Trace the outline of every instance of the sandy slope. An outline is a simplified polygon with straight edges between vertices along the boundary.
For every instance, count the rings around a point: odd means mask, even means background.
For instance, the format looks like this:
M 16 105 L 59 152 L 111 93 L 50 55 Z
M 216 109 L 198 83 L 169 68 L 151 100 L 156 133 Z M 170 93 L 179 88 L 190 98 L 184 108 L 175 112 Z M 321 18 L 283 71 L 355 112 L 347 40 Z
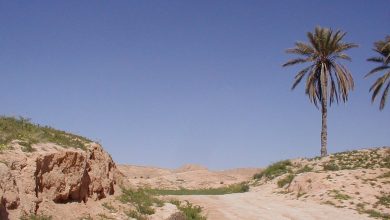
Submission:
M 176 169 L 167 169 L 152 167 L 129 165 L 118 165 L 118 169 L 127 177 L 129 182 L 136 186 L 141 187 L 161 188 L 178 189 L 182 187 L 190 189 L 203 188 L 213 188 L 220 187 L 249 180 L 253 175 L 262 169 L 256 168 L 243 168 L 220 171 L 212 171 L 199 165 L 188 164 Z
M 209 220 L 235 220 L 239 219 L 252 220 L 303 220 L 308 219 L 312 220 L 317 219 L 354 220 L 367 219 L 371 219 L 352 210 L 336 208 L 328 205 L 321 205 L 315 202 L 294 200 L 287 200 L 279 196 L 264 191 L 262 192 L 253 192 L 214 196 L 179 196 L 179 199 L 184 200 L 188 200 L 193 203 L 202 206 Z
M 140 187 L 147 186 L 155 188 L 166 188 L 177 189 L 183 187 L 189 189 L 210 188 L 223 187 L 233 183 L 248 181 L 250 186 L 250 192 L 224 195 L 168 196 L 167 201 L 172 198 L 183 201 L 187 200 L 203 208 L 203 213 L 210 220 L 269 220 L 306 220 L 328 219 L 335 220 L 348 220 L 371 219 L 366 213 L 373 210 L 379 215 L 390 215 L 390 204 L 388 200 L 390 193 L 390 147 L 364 149 L 357 151 L 351 151 L 339 153 L 322 158 L 304 159 L 295 159 L 283 168 L 273 168 L 274 172 L 282 170 L 282 174 L 273 178 L 264 177 L 253 181 L 253 174 L 259 172 L 260 169 L 247 168 L 222 171 L 211 171 L 201 166 L 195 165 L 187 165 L 175 170 L 170 170 L 152 167 L 128 166 L 118 166 L 120 170 L 126 175 L 130 183 Z M 289 176 L 293 176 L 290 182 L 283 185 L 277 183 Z

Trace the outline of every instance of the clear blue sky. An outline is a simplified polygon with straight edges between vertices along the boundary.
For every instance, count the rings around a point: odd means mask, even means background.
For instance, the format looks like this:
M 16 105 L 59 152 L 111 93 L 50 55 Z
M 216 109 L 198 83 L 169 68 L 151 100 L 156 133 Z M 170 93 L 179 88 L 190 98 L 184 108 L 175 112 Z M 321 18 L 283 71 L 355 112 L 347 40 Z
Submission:
M 390 102 L 381 113 L 377 103 L 371 105 L 368 91 L 375 78 L 363 79 L 364 75 L 376 65 L 364 61 L 373 54 L 372 43 L 390 34 L 390 6 L 389 1 L 190 1 L 0 1 L 0 114 L 30 117 L 35 122 L 77 133 L 100 141 L 117 162 L 122 163 L 171 167 L 177 167 L 185 163 L 199 163 L 215 169 L 262 166 L 281 159 L 303 156 L 308 157 L 318 155 L 320 148 L 321 115 L 304 94 L 303 84 L 294 91 L 290 90 L 293 78 L 298 68 L 282 68 L 281 64 L 292 57 L 283 52 L 297 40 L 306 41 L 306 32 L 319 25 L 347 31 L 346 41 L 358 43 L 361 47 L 349 51 L 354 61 L 347 64 L 354 76 L 356 85 L 348 103 L 332 106 L 328 115 L 329 152 L 390 144 Z

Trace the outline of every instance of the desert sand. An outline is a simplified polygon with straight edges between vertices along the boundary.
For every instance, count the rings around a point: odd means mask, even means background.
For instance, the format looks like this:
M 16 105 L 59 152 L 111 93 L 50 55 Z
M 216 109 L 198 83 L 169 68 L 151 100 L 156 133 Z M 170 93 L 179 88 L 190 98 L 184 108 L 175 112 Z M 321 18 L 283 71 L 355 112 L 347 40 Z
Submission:
M 179 198 L 183 200 L 187 200 L 193 203 L 204 207 L 204 214 L 211 220 L 235 220 L 239 219 L 252 220 L 307 220 L 324 219 L 322 220 L 335 219 L 346 220 L 371 219 L 366 216 L 359 214 L 355 211 L 346 209 L 342 209 L 309 201 L 302 201 L 283 198 L 272 193 L 272 191 L 258 191 L 256 192 L 240 193 L 224 195 L 206 196 L 180 196 Z

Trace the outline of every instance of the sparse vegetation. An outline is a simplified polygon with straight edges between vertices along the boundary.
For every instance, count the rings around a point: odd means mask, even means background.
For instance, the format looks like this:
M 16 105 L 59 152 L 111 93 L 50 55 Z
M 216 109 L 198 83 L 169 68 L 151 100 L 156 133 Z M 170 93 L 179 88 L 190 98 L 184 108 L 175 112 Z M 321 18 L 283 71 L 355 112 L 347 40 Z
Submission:
M 98 215 L 101 220 L 113 220 L 116 218 L 110 217 L 108 216 L 103 213 L 102 213 L 98 214 Z
M 294 173 L 298 174 L 307 172 L 311 172 L 313 169 L 313 167 L 308 166 L 310 165 L 305 165 L 305 166 L 299 169 Z
M 288 168 L 293 165 L 292 164 L 290 160 L 283 160 L 270 165 L 266 169 L 259 173 L 254 175 L 254 179 L 260 179 L 263 177 L 267 178 L 268 179 L 274 179 L 274 178 L 289 172 L 292 170 Z
M 110 204 L 106 202 L 102 204 L 102 206 L 109 210 L 111 212 L 115 212 L 118 211 L 114 208 L 116 207 L 114 207 Z
M 377 204 L 385 206 L 386 208 L 390 208 L 390 194 L 385 194 L 381 196 L 377 196 L 378 201 L 375 203 Z
M 30 152 L 34 151 L 33 144 L 40 143 L 44 143 L 49 142 L 57 144 L 63 147 L 71 147 L 85 149 L 85 144 L 92 142 L 92 141 L 84 137 L 72 134 L 49 127 L 31 123 L 30 120 L 22 117 L 18 118 L 1 116 L 0 119 L 0 150 L 6 149 L 11 142 L 17 140 L 18 144 L 22 146 L 22 150 L 26 152 Z
M 19 144 L 20 145 L 23 147 L 21 148 L 23 152 L 32 152 L 36 150 L 32 147 L 32 144 L 35 144 L 35 142 L 29 141 L 20 141 Z
M 135 210 L 128 210 L 130 211 L 125 211 L 125 213 L 128 217 L 137 219 L 138 220 L 147 220 L 147 217 L 141 214 Z
M 380 212 L 376 210 L 372 209 L 365 209 L 365 204 L 363 203 L 359 203 L 357 204 L 356 205 L 356 210 L 360 213 L 365 213 L 369 215 L 370 217 L 383 219 L 384 220 L 388 220 L 390 219 L 390 215 L 383 213 Z
M 228 186 L 216 188 L 195 189 L 188 189 L 182 188 L 177 190 L 165 189 L 149 189 L 147 190 L 153 194 L 160 195 L 219 195 L 235 193 L 241 193 L 249 191 L 249 186 L 245 181 L 244 183 L 234 184 Z
M 323 169 L 326 171 L 336 171 L 340 169 L 337 164 L 336 164 L 332 162 L 328 163 L 327 163 L 323 165 Z
M 163 201 L 158 199 L 153 196 L 152 196 L 150 192 L 144 189 L 139 189 L 135 190 L 131 189 L 122 189 L 122 194 L 119 198 L 119 200 L 123 203 L 132 203 L 136 208 L 136 210 L 139 214 L 144 215 L 150 215 L 155 213 L 155 211 L 152 206 L 161 206 L 163 205 Z
M 338 200 L 348 200 L 352 198 L 352 197 L 346 194 L 341 193 L 339 190 L 331 190 L 330 193 L 330 195 L 334 198 Z
M 281 179 L 277 181 L 277 184 L 279 188 L 283 187 L 288 184 L 289 185 L 292 181 L 294 179 L 295 175 L 291 174 L 288 174 L 288 175 Z
M 333 206 L 335 206 L 337 205 L 333 202 L 329 200 L 326 201 L 322 203 L 324 204 L 331 205 Z
M 23 216 L 19 219 L 21 220 L 52 220 L 53 217 L 51 216 L 41 215 L 29 214 L 31 215 Z
M 183 212 L 177 212 L 175 213 L 168 218 L 167 220 L 186 220 L 187 218 L 184 214 Z
M 337 153 L 330 155 L 331 160 L 321 165 L 323 166 L 323 170 L 327 171 L 348 170 L 352 170 L 360 168 L 366 169 L 383 168 L 390 168 L 390 153 L 386 152 L 384 155 L 379 152 L 380 148 L 376 148 L 378 149 L 367 151 L 348 151 Z
M 390 215 L 388 214 L 382 213 L 378 211 L 371 209 L 367 210 L 362 211 L 367 214 L 371 217 L 378 218 L 380 218 L 384 220 L 388 220 L 390 219 Z
M 177 200 L 173 200 L 169 202 L 177 206 L 178 209 L 184 214 L 186 218 L 184 219 L 189 220 L 206 220 L 206 217 L 201 215 L 202 209 L 200 206 L 191 204 L 189 201 L 185 201 L 185 203 L 183 206 L 182 202 L 181 202 Z

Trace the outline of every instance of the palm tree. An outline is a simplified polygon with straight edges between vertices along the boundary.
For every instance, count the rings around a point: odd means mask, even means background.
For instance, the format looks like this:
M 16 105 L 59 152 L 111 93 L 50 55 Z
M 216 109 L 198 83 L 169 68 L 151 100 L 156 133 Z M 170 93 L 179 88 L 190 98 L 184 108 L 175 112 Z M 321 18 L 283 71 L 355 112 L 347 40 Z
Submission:
M 379 66 L 370 71 L 365 77 L 366 77 L 373 74 L 379 72 L 384 71 L 386 72 L 383 76 L 379 77 L 371 87 L 369 91 L 372 92 L 372 97 L 371 101 L 374 102 L 382 87 L 386 84 L 384 91 L 383 91 L 379 107 L 381 111 L 384 108 L 389 90 L 390 86 L 390 36 L 387 36 L 384 41 L 378 41 L 374 43 L 374 48 L 373 50 L 380 54 L 379 55 L 379 56 L 372 57 L 366 60 L 374 62 L 379 63 Z
M 352 76 L 348 69 L 343 65 L 337 62 L 337 60 L 344 60 L 351 61 L 351 59 L 344 51 L 358 46 L 356 44 L 343 42 L 342 40 L 346 33 L 341 31 L 334 32 L 328 28 L 316 27 L 314 33 L 308 32 L 307 35 L 310 43 L 296 42 L 294 48 L 287 49 L 286 53 L 299 55 L 300 57 L 292 59 L 285 63 L 283 67 L 304 63 L 310 64 L 295 75 L 295 80 L 292 86 L 293 90 L 307 74 L 305 91 L 311 101 L 318 108 L 318 103 L 321 102 L 322 120 L 321 143 L 321 156 L 327 156 L 327 115 L 328 97 L 330 105 L 335 101 L 338 103 L 341 100 L 346 103 L 349 91 L 353 89 L 354 83 Z

